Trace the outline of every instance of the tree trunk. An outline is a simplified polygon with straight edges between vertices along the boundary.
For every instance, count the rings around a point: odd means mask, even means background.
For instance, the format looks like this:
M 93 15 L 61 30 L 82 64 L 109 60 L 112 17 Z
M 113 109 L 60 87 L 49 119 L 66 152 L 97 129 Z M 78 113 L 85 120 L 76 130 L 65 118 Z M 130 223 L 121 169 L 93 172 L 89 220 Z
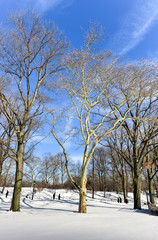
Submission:
M 0 161 L 0 186 L 2 186 L 2 161 Z
M 4 162 L 0 161 L 0 176 L 2 173 L 2 167 L 3 163 Z
M 116 184 L 116 193 L 118 194 L 120 192 L 119 179 L 118 175 L 116 175 L 116 182 L 115 180 Z
M 148 176 L 149 191 L 150 197 L 150 202 L 154 204 L 155 203 L 154 199 L 154 195 L 151 195 L 155 193 L 154 192 L 153 180 L 152 175 L 152 169 L 150 170 L 151 169 L 147 170 Z
M 87 209 L 86 200 L 87 191 L 86 187 L 87 179 L 85 174 L 83 174 L 81 178 L 81 182 L 80 186 L 81 188 L 79 194 L 80 194 L 79 203 L 79 213 L 87 213 Z
M 101 180 L 100 171 L 98 175 L 99 181 L 99 191 L 101 191 Z
M 151 177 L 149 180 L 149 193 L 151 194 L 150 196 L 150 202 L 154 204 L 155 203 L 154 199 L 154 195 L 151 195 L 153 194 L 154 194 L 153 180 Z
M 7 184 L 3 184 L 3 186 L 1 192 L 3 195 L 6 185 Z
M 104 187 L 104 199 L 106 196 L 106 184 Z
M 127 192 L 126 179 L 124 168 L 122 165 L 122 188 L 124 196 L 124 201 L 125 203 L 125 199 L 127 198 Z
M 92 165 L 93 163 L 92 168 L 92 199 L 94 199 L 94 195 L 95 185 L 94 181 L 95 175 L 94 160 L 94 154 L 92 157 Z
M 115 172 L 113 168 L 112 170 L 112 191 L 115 191 L 115 184 L 116 186 L 115 181 Z
M 13 195 L 11 206 L 10 210 L 16 212 L 16 211 L 20 211 L 20 198 L 22 185 L 23 173 L 23 164 L 24 166 L 23 159 L 23 145 L 22 143 L 18 143 L 17 155 L 16 168 L 15 181 Z
M 64 174 L 62 172 L 61 179 L 61 183 L 63 187 L 64 179 Z
M 134 209 L 141 209 L 141 181 L 139 172 L 138 167 L 138 165 L 134 170 L 134 181 L 133 183 L 134 187 L 133 185 L 134 189 Z
M 53 186 L 54 186 L 56 182 L 56 178 L 55 171 L 53 173 Z
M 104 173 L 104 198 L 106 196 L 106 192 L 107 182 L 106 177 L 106 173 Z
M 134 165 L 133 172 L 133 186 L 134 190 L 133 188 L 134 194 L 134 209 L 141 209 L 141 180 L 140 165 L 139 165 L 140 163 L 138 159 L 138 148 L 137 150 L 138 142 L 138 136 L 136 128 L 137 126 L 137 122 L 138 121 L 134 122 L 134 135 L 133 152 L 133 161 Z

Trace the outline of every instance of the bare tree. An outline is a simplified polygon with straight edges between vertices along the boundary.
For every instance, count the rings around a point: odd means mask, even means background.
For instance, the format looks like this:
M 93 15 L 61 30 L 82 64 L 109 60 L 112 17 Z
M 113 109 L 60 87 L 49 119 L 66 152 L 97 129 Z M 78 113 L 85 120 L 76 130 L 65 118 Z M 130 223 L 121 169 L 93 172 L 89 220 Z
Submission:
M 60 162 L 61 158 L 60 154 L 53 155 L 49 153 L 47 153 L 41 163 L 42 163 L 41 177 L 43 182 L 44 183 L 46 187 L 51 184 L 55 185 L 55 184 L 59 183 L 59 177 L 61 173 L 60 168 Z
M 133 108 L 128 111 L 127 118 L 122 125 L 128 137 L 127 147 L 127 151 L 122 151 L 117 145 L 117 153 L 128 163 L 131 168 L 133 176 L 134 202 L 134 209 L 141 209 L 141 176 L 144 166 L 145 157 L 153 148 L 147 151 L 148 143 L 158 134 L 157 123 L 157 104 L 158 100 L 157 95 L 157 71 L 155 70 L 155 66 L 150 66 L 150 64 L 142 62 L 137 65 L 127 67 L 128 70 L 127 75 L 131 74 L 135 76 L 133 82 L 133 86 L 131 86 L 130 93 L 126 90 L 124 86 L 121 86 L 123 94 L 126 100 L 126 104 L 123 110 L 120 110 L 120 115 L 124 117 L 124 113 L 129 109 L 131 99 L 137 98 L 138 100 L 137 104 Z M 150 125 L 150 127 L 146 128 L 147 125 Z M 154 148 L 158 146 L 156 145 Z
M 108 170 L 108 161 L 107 159 L 108 155 L 106 150 L 102 147 L 97 147 L 94 152 L 91 160 L 90 163 L 92 166 L 92 178 L 93 176 L 92 182 L 93 186 L 92 191 L 93 189 L 92 195 L 94 199 L 94 185 L 97 190 L 105 192 L 104 193 L 104 197 L 105 195 L 107 183 L 107 178 Z
M 62 115 L 57 115 L 55 111 L 52 114 L 54 118 L 52 133 L 56 140 L 62 148 L 65 156 L 68 175 L 72 183 L 80 193 L 79 208 L 79 213 L 86 213 L 87 209 L 86 204 L 86 197 L 87 191 L 86 186 L 87 180 L 86 173 L 87 167 L 95 149 L 99 143 L 113 131 L 119 129 L 125 120 L 130 117 L 127 115 L 139 100 L 139 98 L 131 98 L 130 104 L 127 110 L 122 114 L 119 112 L 124 109 L 124 107 L 127 101 L 123 95 L 119 86 L 123 85 L 130 94 L 131 83 L 135 76 L 131 74 L 130 79 L 126 79 L 127 75 L 127 69 L 124 69 L 112 55 L 109 51 L 96 52 L 94 45 L 98 40 L 102 38 L 102 31 L 96 26 L 92 26 L 86 36 L 84 48 L 72 52 L 69 62 L 69 67 L 68 78 L 62 79 L 64 83 L 63 88 L 67 93 L 72 104 L 71 113 L 67 113 L 67 117 L 73 119 L 75 125 L 78 130 L 77 134 L 78 138 L 83 143 L 84 149 L 82 167 L 82 172 L 80 180 L 80 186 L 77 185 L 70 173 L 68 166 L 68 159 L 64 141 L 55 133 L 57 121 Z M 61 117 L 66 117 L 66 111 Z
M 57 165 L 59 165 L 59 169 L 61 177 L 61 183 L 63 186 L 66 172 L 65 161 L 65 159 L 63 153 L 59 153 L 56 155 L 56 159 L 57 159 L 59 164 Z
M 69 170 L 71 171 L 71 175 L 78 186 L 80 183 L 80 179 L 82 172 L 82 162 L 80 160 L 74 161 L 70 161 L 69 159 Z
M 3 171 L 1 177 L 2 189 L 1 193 L 3 193 L 7 184 L 11 184 L 13 179 L 13 169 L 12 171 L 14 163 L 12 159 L 11 160 L 7 161 L 9 160 L 5 161 L 3 168 Z
M 33 157 L 31 157 L 26 161 L 25 162 L 26 167 L 25 168 L 24 172 L 24 176 L 27 181 L 31 182 L 31 187 L 33 187 L 35 182 L 37 181 L 39 176 L 42 171 L 41 166 L 41 160 L 37 157 L 31 156 Z
M 119 131 L 113 133 L 106 139 L 107 145 L 109 148 L 109 153 L 108 151 L 109 159 L 110 157 L 112 163 L 115 167 L 119 177 L 120 177 L 121 182 L 122 186 L 122 191 L 124 195 L 124 202 L 127 197 L 127 184 L 126 167 L 127 163 L 126 162 L 122 156 L 125 150 L 127 155 L 127 149 L 126 149 L 128 142 L 128 136 L 124 132 L 122 127 Z M 130 157 L 128 160 L 130 161 Z
M 49 184 L 51 184 L 52 176 L 52 170 L 51 165 L 52 167 L 52 162 L 51 162 L 48 154 L 47 156 L 45 156 L 41 163 L 41 172 L 40 176 L 42 180 L 42 184 L 43 183 L 45 187 L 48 187 Z
M 1 110 L 8 121 L 13 127 L 16 134 L 17 142 L 17 148 L 15 152 L 14 160 L 16 161 L 16 172 L 14 189 L 11 207 L 11 211 L 20 211 L 20 196 L 23 176 L 24 154 L 24 144 L 26 135 L 30 132 L 35 118 L 43 113 L 43 105 L 46 101 L 43 89 L 46 81 L 50 80 L 51 76 L 64 68 L 64 55 L 67 45 L 63 37 L 56 27 L 49 23 L 43 23 L 40 17 L 33 12 L 28 11 L 26 12 L 19 12 L 11 15 L 8 20 L 10 24 L 8 30 L 2 29 L 0 40 L 0 70 L 11 80 L 10 88 L 7 92 L 2 89 L 0 91 Z
M 49 157 L 51 165 L 51 176 L 53 180 L 53 185 L 57 184 L 59 182 L 59 178 L 60 172 L 59 170 L 60 166 L 59 160 L 60 160 L 58 155 L 50 155 Z

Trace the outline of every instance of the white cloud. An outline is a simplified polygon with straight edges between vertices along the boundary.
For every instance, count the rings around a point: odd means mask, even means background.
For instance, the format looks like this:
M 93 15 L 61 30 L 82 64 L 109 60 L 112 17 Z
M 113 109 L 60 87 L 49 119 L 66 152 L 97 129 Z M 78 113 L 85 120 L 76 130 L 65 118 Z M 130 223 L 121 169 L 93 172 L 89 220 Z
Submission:
M 57 7 L 59 4 L 62 4 L 60 3 L 64 1 L 62 0 L 39 0 L 35 1 L 35 8 L 43 12 L 47 11 L 48 9 Z
M 23 10 L 26 9 L 30 9 L 30 8 L 38 11 L 42 13 L 44 13 L 48 10 L 53 10 L 58 7 L 62 8 L 61 9 L 69 7 L 72 3 L 73 5 L 73 0 L 65 0 L 67 1 L 61 0 L 19 0 L 21 1 L 13 0 L 4 1 L 6 0 L 0 0 L 0 6 L 3 6 L 4 9 L 13 10 L 19 9 Z
M 137 45 L 144 39 L 145 35 L 149 32 L 151 28 L 155 23 L 158 18 L 158 1 L 156 0 L 145 0 L 147 1 L 138 0 L 136 6 L 134 6 L 133 11 L 126 16 L 126 20 L 124 20 L 125 22 L 123 25 L 123 27 L 117 35 L 116 38 L 120 40 L 119 41 L 120 45 L 119 52 L 120 55 L 124 55 L 134 48 Z

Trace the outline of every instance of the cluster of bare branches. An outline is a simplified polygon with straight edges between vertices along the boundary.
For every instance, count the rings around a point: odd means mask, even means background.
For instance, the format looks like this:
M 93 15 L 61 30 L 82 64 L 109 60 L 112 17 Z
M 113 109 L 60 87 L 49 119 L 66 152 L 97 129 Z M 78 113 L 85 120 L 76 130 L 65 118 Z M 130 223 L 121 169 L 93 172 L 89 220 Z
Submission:
M 122 147 L 119 142 L 119 151 L 117 151 L 117 155 L 127 162 L 130 166 L 133 172 L 134 196 L 134 208 L 141 208 L 140 193 L 140 178 L 145 157 L 148 153 L 147 148 L 151 139 L 157 135 L 157 109 L 158 93 L 157 89 L 158 83 L 156 66 L 146 61 L 142 61 L 132 64 L 123 64 L 108 51 L 104 51 L 96 52 L 93 46 L 98 41 L 97 28 L 91 28 L 89 34 L 86 35 L 85 46 L 80 50 L 74 50 L 70 56 L 67 77 L 62 79 L 63 84 L 62 89 L 67 92 L 69 97 L 71 110 L 72 112 L 67 114 L 67 118 L 69 117 L 74 119 L 74 125 L 78 131 L 76 131 L 78 137 L 80 137 L 84 147 L 82 170 L 79 187 L 70 174 L 69 168 L 67 170 L 70 178 L 73 184 L 80 192 L 80 197 L 79 212 L 86 212 L 86 183 L 87 185 L 86 171 L 89 163 L 98 144 L 101 144 L 120 129 L 124 129 L 129 139 L 132 149 L 132 153 L 130 153 L 130 159 L 126 157 L 123 158 L 120 153 Z M 52 132 L 54 137 L 62 148 L 65 156 L 67 169 L 68 161 L 66 150 L 64 146 L 64 141 L 55 134 L 56 120 L 59 116 L 53 113 L 54 121 Z M 122 171 L 125 169 L 122 162 Z M 150 126 L 148 131 L 146 126 Z M 120 176 L 124 177 L 123 172 Z M 128 196 L 125 192 L 125 198 Z M 65 112 L 63 117 L 66 117 Z M 158 146 L 156 144 L 154 148 Z M 150 151 L 154 150 L 150 148 Z M 138 150 L 138 145 L 140 149 Z
M 13 153 L 11 157 L 16 161 L 16 170 L 15 183 L 11 209 L 13 211 L 20 211 L 20 195 L 23 176 L 24 156 L 26 152 L 26 144 L 31 135 L 40 126 L 40 120 L 44 110 L 44 105 L 47 100 L 44 89 L 46 82 L 51 81 L 51 77 L 65 68 L 64 54 L 67 48 L 67 43 L 60 31 L 53 25 L 49 23 L 42 23 L 41 17 L 30 11 L 23 12 L 18 12 L 9 16 L 8 21 L 9 26 L 7 30 L 3 29 L 1 30 L 0 45 L 0 70 L 2 74 L 0 92 L 0 110 L 2 114 L 6 119 L 10 127 L 14 131 L 16 138 L 15 149 L 12 149 Z
M 86 201 L 87 187 L 87 170 L 91 159 L 101 158 L 102 168 L 99 173 L 104 172 L 102 180 L 102 188 L 105 192 L 106 174 L 107 169 L 102 158 L 96 151 L 99 144 L 109 149 L 108 154 L 122 180 L 125 200 L 127 196 L 125 176 L 126 163 L 131 170 L 133 179 L 134 203 L 134 208 L 141 208 L 140 194 L 142 190 L 140 186 L 144 165 L 150 162 L 157 166 L 157 144 L 158 122 L 157 118 L 158 84 L 158 77 L 156 65 L 148 61 L 142 61 L 135 63 L 123 63 L 108 50 L 100 51 L 96 48 L 96 44 L 103 40 L 104 32 L 98 25 L 92 24 L 89 30 L 85 35 L 85 40 L 82 48 L 68 51 L 68 45 L 63 35 L 52 23 L 43 23 L 40 16 L 28 11 L 24 13 L 20 12 L 9 17 L 9 30 L 2 30 L 0 35 L 0 69 L 1 73 L 0 92 L 0 105 L 1 119 L 5 119 L 6 124 L 1 123 L 2 128 L 0 141 L 1 147 L 1 164 L 8 157 L 14 159 L 16 163 L 16 171 L 14 191 L 11 210 L 20 211 L 20 195 L 22 184 L 24 161 L 30 169 L 28 177 L 33 179 L 35 167 L 31 155 L 35 145 L 30 146 L 30 139 L 39 129 L 47 109 L 53 120 L 51 132 L 63 151 L 67 173 L 71 182 L 80 193 L 79 212 L 83 213 L 87 211 Z M 75 142 L 83 148 L 82 164 L 80 178 L 76 180 L 71 172 L 67 147 L 68 140 Z M 47 156 L 43 162 L 43 169 L 37 174 L 43 174 L 46 184 L 51 177 L 55 183 L 57 169 L 61 168 L 64 175 L 65 168 L 63 164 L 59 167 L 59 157 Z M 157 173 L 157 168 L 152 173 L 150 168 L 148 172 L 149 179 L 153 179 Z M 56 102 L 51 103 L 52 99 Z M 49 169 L 52 171 L 50 176 Z

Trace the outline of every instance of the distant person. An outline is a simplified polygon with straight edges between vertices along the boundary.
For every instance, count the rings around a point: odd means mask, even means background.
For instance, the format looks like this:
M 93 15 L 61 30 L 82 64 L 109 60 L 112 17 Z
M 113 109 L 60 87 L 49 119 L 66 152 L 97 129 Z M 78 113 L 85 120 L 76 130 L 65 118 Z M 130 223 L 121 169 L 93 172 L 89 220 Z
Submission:
M 34 191 L 32 194 L 32 201 L 34 198 Z
M 60 193 L 58 196 L 58 200 L 60 200 Z
M 122 198 L 120 197 L 118 197 L 117 201 L 118 203 L 122 203 Z
M 126 205 L 127 204 L 128 204 L 129 201 L 127 197 L 125 200 Z
M 8 189 L 6 193 L 6 199 L 9 193 Z
M 53 201 L 55 198 L 55 191 L 53 195 Z

